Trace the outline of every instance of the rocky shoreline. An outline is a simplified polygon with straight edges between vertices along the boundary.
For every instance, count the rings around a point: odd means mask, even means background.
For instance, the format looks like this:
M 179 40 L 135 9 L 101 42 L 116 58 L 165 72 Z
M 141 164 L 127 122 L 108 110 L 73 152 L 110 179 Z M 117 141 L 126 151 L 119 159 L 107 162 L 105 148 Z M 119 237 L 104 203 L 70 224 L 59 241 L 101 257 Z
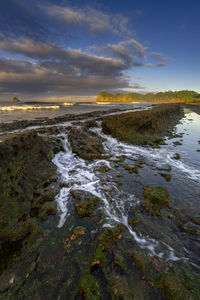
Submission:
M 181 236 L 192 253 L 198 257 L 200 228 L 199 215 L 192 211 L 186 211 L 171 204 L 173 197 L 167 189 L 171 178 L 169 165 L 157 171 L 163 181 L 163 186 L 156 186 L 139 181 L 140 176 L 149 171 L 149 165 L 140 158 L 130 160 L 122 154 L 115 157 L 106 150 L 106 134 L 123 142 L 157 149 L 164 144 L 166 135 L 172 138 L 175 134 L 174 127 L 184 115 L 182 106 L 175 104 L 167 105 L 163 104 L 146 111 L 121 113 L 115 110 L 107 113 L 118 113 L 104 117 L 105 113 L 99 112 L 76 116 L 64 116 L 49 120 L 15 122 L 10 124 L 1 124 L 0 129 L 3 133 L 18 129 L 25 131 L 2 135 L 0 146 L 0 263 L 0 299 L 125 299 L 148 300 L 181 299 L 192 300 L 198 299 L 200 291 L 199 269 L 189 264 L 182 247 L 182 240 L 178 241 L 176 233 Z M 80 189 L 79 182 L 72 187 L 71 181 L 64 180 L 56 167 L 54 158 L 62 151 L 66 152 L 65 143 L 66 135 L 72 152 L 71 157 L 77 159 L 76 172 L 82 163 L 85 169 L 89 166 L 100 183 L 107 205 L 117 211 L 124 208 L 116 203 L 122 199 L 125 207 L 127 198 L 133 193 L 137 195 L 137 202 L 131 204 L 127 211 L 128 219 L 121 224 L 118 219 L 113 225 L 106 226 L 108 217 L 103 209 L 102 198 L 88 190 Z M 57 227 L 60 212 L 54 199 L 62 191 L 68 191 L 69 205 L 68 217 L 62 227 Z M 144 241 L 137 232 L 152 237 Z M 149 251 L 152 244 L 160 250 Z M 180 258 L 175 256 L 174 251 L 179 251 Z M 102 133 L 99 134 L 99 124 L 102 124 Z M 169 251 L 169 256 L 165 258 L 165 251 Z M 160 247 L 155 241 L 160 239 Z M 65 160 L 64 164 L 68 165 L 70 161 Z M 38 128 L 31 129 L 31 125 Z M 154 165 L 152 169 L 155 174 Z

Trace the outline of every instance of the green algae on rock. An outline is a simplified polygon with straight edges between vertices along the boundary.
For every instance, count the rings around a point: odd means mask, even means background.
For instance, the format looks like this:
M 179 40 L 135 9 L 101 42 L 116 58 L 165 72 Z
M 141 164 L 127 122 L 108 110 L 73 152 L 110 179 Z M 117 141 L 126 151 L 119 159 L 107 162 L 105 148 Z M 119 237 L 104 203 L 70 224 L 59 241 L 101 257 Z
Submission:
M 159 174 L 163 177 L 164 177 L 167 182 L 170 182 L 172 177 L 170 174 L 160 173 Z
M 152 108 L 151 110 L 135 112 L 130 112 L 117 115 L 113 115 L 104 117 L 102 123 L 103 132 L 121 140 L 121 141 L 139 145 L 146 145 L 157 146 L 163 141 L 163 137 L 169 133 L 169 130 L 175 126 L 177 122 L 183 115 L 183 111 L 179 104 L 167 104 Z
M 134 253 L 132 255 L 134 262 L 135 266 L 141 273 L 150 286 L 160 289 L 168 300 L 193 300 L 198 299 L 200 292 L 200 280 L 198 275 L 192 271 L 191 267 L 187 265 L 181 267 L 175 263 L 171 264 L 160 259 L 155 257 L 150 257 L 146 255 L 140 250 L 134 250 Z
M 175 153 L 173 157 L 174 159 L 179 160 L 181 158 L 180 154 L 176 153 Z
M 133 226 L 137 224 L 139 221 L 139 215 L 138 215 L 136 207 L 133 207 L 132 210 L 134 216 L 132 216 L 134 217 L 128 220 L 129 225 L 133 225 Z
M 183 228 L 185 231 L 195 235 L 200 235 L 200 224 L 196 224 L 195 222 L 188 221 L 190 222 L 188 222 L 182 226 L 184 227 Z
M 144 187 L 144 191 L 145 201 L 143 205 L 147 211 L 154 215 L 160 215 L 160 209 L 161 209 L 167 206 L 169 202 L 169 194 L 167 190 L 163 187 L 150 187 L 146 186 L 148 187 Z
M 102 143 L 94 137 L 90 136 L 83 131 L 79 130 L 75 128 L 72 128 L 69 133 L 69 140 L 71 144 L 72 148 L 72 151 L 84 159 L 89 160 L 98 159 L 96 158 L 101 158 L 103 154 L 105 154 Z
M 85 227 L 81 226 L 77 226 L 73 231 L 72 235 L 64 241 L 66 242 L 64 243 L 68 243 L 67 242 L 75 240 L 82 236 L 86 234 L 86 230 Z
M 82 217 L 91 216 L 94 208 L 100 200 L 99 198 L 88 192 L 87 192 L 80 190 L 73 190 L 72 189 L 71 194 L 74 198 L 78 200 L 78 203 L 75 205 L 76 211 L 79 217 Z
M 100 299 L 100 295 L 98 283 L 96 280 L 96 278 L 91 274 L 89 270 L 86 270 L 86 271 L 82 276 L 79 282 L 77 291 L 78 289 L 77 295 L 81 297 L 81 299 L 89 300 L 93 299 L 96 300 Z
M 29 225 L 31 221 L 30 212 L 38 194 L 42 195 L 43 191 L 47 191 L 47 186 L 49 185 L 56 173 L 56 166 L 52 163 L 50 158 L 51 148 L 48 142 L 41 137 L 34 131 L 31 131 L 23 133 L 10 135 L 4 139 L 2 143 L 0 143 L 0 154 L 1 158 L 0 163 L 0 230 L 2 239 L 10 240 L 14 241 L 25 237 L 30 231 L 30 227 Z M 41 205 L 38 205 L 38 214 L 41 207 Z M 42 205 L 45 201 L 44 199 Z
M 115 227 L 111 228 L 105 228 L 99 237 L 98 240 L 99 241 L 93 257 L 92 259 L 91 266 L 92 267 L 96 266 L 97 265 L 102 267 L 105 261 L 105 257 L 104 252 L 108 247 L 109 249 L 110 244 L 119 240 L 120 238 L 121 240 L 121 235 L 123 228 L 124 228 L 122 224 L 117 224 Z
M 128 173 L 133 173 L 138 174 L 139 172 L 138 167 L 140 166 L 136 165 L 137 166 L 131 166 L 123 165 L 123 168 L 128 171 L 130 172 Z

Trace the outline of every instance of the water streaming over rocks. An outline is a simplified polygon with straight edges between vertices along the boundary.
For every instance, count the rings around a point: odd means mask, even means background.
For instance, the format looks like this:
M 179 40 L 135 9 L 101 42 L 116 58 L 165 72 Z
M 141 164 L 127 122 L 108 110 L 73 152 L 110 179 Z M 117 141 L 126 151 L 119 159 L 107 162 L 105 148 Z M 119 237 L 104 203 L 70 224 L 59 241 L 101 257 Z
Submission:
M 126 192 L 119 187 L 112 179 L 112 175 L 108 174 L 101 174 L 98 170 L 97 166 L 105 166 L 110 169 L 114 166 L 114 161 L 122 156 L 130 161 L 145 160 L 147 164 L 153 165 L 158 168 L 163 168 L 172 164 L 177 176 L 185 177 L 199 184 L 200 182 L 200 170 L 188 165 L 183 161 L 174 160 L 176 149 L 170 149 L 166 146 L 159 149 L 146 148 L 123 143 L 113 138 L 102 133 L 101 124 L 100 120 L 97 127 L 89 130 L 104 139 L 103 145 L 105 151 L 109 158 L 107 159 L 96 160 L 93 162 L 89 162 L 82 159 L 72 152 L 67 134 L 59 134 L 63 141 L 64 151 L 57 154 L 53 161 L 57 166 L 61 182 L 66 183 L 69 187 L 63 187 L 56 199 L 60 213 L 60 219 L 58 227 L 62 227 L 68 215 L 68 204 L 70 191 L 78 189 L 79 190 L 88 191 L 101 199 L 103 213 L 106 215 L 104 227 L 113 226 L 116 222 L 125 225 L 131 235 L 140 247 L 148 250 L 150 254 L 169 261 L 188 260 L 189 258 L 176 253 L 174 249 L 169 245 L 162 241 L 157 240 L 151 237 L 135 231 L 128 223 L 128 213 L 130 207 L 139 205 L 141 201 L 132 193 Z
M 58 210 L 58 216 L 46 217 L 45 221 L 36 221 L 38 232 L 28 235 L 30 247 L 26 241 L 8 244 L 0 250 L 3 262 L 0 280 L 0 299 L 73 299 L 143 299 L 151 300 L 176 299 L 197 300 L 199 293 L 199 228 L 200 164 L 198 148 L 200 141 L 199 130 L 200 116 L 189 112 L 176 127 L 171 137 L 165 138 L 165 143 L 158 148 L 136 146 L 122 142 L 102 132 L 102 114 L 94 116 L 90 115 L 81 118 L 61 119 L 55 123 L 32 124 L 13 131 L 13 127 L 6 134 L 19 132 L 37 135 L 56 151 L 49 149 L 52 161 L 57 167 L 57 175 L 49 186 L 59 192 L 55 198 Z M 76 152 L 71 139 L 72 129 L 89 136 L 92 141 L 96 140 L 103 145 L 103 150 L 99 159 L 83 159 Z M 145 207 L 145 188 L 150 189 L 158 186 L 163 187 L 170 195 L 168 204 L 159 211 L 157 215 L 152 214 Z M 92 210 L 82 214 L 76 209 L 79 204 L 81 208 L 93 205 Z M 44 198 L 37 198 L 35 203 L 38 210 L 38 199 L 42 201 L 52 196 L 44 194 Z M 84 139 L 80 140 L 80 147 L 84 146 Z M 43 188 L 48 189 L 48 181 Z M 33 237 L 37 240 L 32 244 Z M 91 199 L 97 201 L 91 204 Z

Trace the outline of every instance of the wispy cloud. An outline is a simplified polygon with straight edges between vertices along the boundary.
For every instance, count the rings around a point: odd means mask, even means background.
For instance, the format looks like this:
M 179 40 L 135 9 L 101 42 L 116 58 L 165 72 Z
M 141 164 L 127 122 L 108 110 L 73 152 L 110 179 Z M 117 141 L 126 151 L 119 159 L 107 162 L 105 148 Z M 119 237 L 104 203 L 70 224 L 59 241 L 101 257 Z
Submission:
M 91 49 L 97 52 L 102 52 L 108 55 L 110 55 L 123 61 L 127 68 L 128 69 L 132 67 L 147 66 L 149 65 L 145 62 L 146 55 L 144 51 L 148 48 L 145 47 L 140 43 L 134 39 L 127 39 L 129 40 L 122 41 L 116 44 L 110 44 L 103 46 L 95 46 L 91 47 Z
M 129 34 L 131 33 L 128 27 L 129 19 L 123 16 L 124 15 L 116 14 L 106 13 L 89 6 L 81 8 L 71 7 L 64 7 L 53 5 L 48 5 L 46 6 L 40 6 L 46 13 L 52 17 L 56 18 L 58 20 L 63 21 L 69 24 L 75 25 L 82 26 L 86 27 L 89 31 L 94 32 L 102 32 L 109 31 L 116 34 Z
M 156 61 L 158 62 L 154 65 L 157 67 L 162 67 L 168 65 L 171 60 L 171 58 L 164 56 L 164 54 L 157 52 L 152 52 L 151 51 L 150 56 Z

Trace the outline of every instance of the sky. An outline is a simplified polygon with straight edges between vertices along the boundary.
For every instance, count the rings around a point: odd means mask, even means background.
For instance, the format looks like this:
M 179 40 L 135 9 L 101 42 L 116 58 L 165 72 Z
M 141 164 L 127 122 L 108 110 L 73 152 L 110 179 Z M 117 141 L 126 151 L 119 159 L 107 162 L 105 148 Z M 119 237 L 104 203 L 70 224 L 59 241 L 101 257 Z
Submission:
M 71 1 L 59 0 L 0 0 L 0 101 L 7 100 L 15 96 L 23 100 L 60 100 L 64 99 L 87 100 L 94 100 L 97 94 L 103 90 L 112 93 L 136 92 L 143 93 L 186 89 L 200 92 L 200 0 L 170 0 L 166 1 L 144 0 L 126 0 L 122 1 L 110 0 L 75 0 Z

